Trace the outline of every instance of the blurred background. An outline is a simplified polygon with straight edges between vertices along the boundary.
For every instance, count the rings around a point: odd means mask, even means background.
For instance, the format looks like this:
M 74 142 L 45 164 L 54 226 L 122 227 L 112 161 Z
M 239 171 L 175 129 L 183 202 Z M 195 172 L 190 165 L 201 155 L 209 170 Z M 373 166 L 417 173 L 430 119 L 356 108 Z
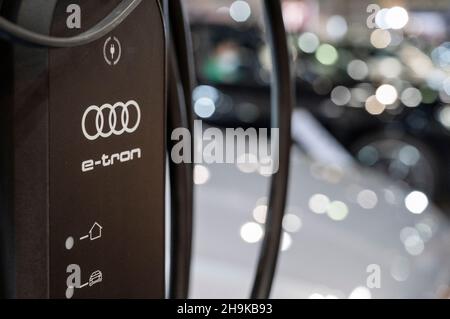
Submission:
M 284 225 L 283 249 L 273 297 L 298 298 L 432 298 L 449 296 L 450 272 L 450 229 L 447 222 L 450 212 L 450 56 L 450 3 L 446 0 L 371 1 L 361 0 L 285 0 L 282 5 L 295 80 L 297 100 L 292 122 L 294 144 L 288 209 Z M 194 90 L 194 109 L 197 117 L 216 127 L 270 127 L 270 97 L 271 61 L 260 0 L 186 0 L 192 31 L 198 87 Z M 248 295 L 264 227 L 269 179 L 254 166 L 198 165 L 195 171 L 197 190 L 197 212 L 193 297 L 244 297 Z M 367 285 L 370 269 L 380 269 L 380 288 Z

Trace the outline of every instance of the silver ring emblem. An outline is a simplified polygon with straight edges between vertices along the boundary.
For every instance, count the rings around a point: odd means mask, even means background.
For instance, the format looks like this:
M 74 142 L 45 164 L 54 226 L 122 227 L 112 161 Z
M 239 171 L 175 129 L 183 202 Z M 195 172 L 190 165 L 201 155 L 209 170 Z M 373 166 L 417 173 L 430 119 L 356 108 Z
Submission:
M 100 107 L 93 105 L 86 109 L 82 119 L 82 130 L 84 135 L 88 140 L 93 141 L 101 137 L 104 138 L 108 138 L 114 135 L 119 136 L 125 133 L 134 133 L 139 127 L 141 119 L 141 111 L 137 101 L 130 101 L 126 103 L 119 102 L 113 105 L 109 104 L 105 104 Z M 86 122 L 88 118 L 94 120 L 95 128 L 95 132 L 88 132 Z M 136 118 L 131 122 L 130 112 L 133 108 L 136 113 Z

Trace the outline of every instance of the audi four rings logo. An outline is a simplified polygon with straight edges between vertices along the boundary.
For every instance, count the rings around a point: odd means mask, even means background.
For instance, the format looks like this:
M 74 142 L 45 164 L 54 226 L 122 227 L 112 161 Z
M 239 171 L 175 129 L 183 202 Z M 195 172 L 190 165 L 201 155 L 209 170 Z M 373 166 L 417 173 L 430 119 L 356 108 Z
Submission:
M 113 135 L 119 136 L 125 133 L 134 133 L 139 127 L 141 119 L 141 111 L 137 102 L 132 100 L 126 103 L 119 102 L 113 105 L 109 104 L 105 104 L 100 107 L 94 105 L 89 107 L 85 112 L 82 119 L 82 130 L 84 135 L 88 140 L 93 141 L 99 138 L 107 138 Z

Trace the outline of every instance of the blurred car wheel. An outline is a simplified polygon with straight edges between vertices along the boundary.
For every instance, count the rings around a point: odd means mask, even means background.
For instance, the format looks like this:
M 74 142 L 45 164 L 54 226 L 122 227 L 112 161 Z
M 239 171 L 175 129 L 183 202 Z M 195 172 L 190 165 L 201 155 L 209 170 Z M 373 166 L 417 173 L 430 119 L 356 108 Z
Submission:
M 366 166 L 371 167 L 383 172 L 391 178 L 397 181 L 406 183 L 411 188 L 422 191 L 432 198 L 437 199 L 442 178 L 439 174 L 440 168 L 439 161 L 430 148 L 412 137 L 402 135 L 396 136 L 395 134 L 381 133 L 363 137 L 351 146 L 351 151 L 360 163 Z

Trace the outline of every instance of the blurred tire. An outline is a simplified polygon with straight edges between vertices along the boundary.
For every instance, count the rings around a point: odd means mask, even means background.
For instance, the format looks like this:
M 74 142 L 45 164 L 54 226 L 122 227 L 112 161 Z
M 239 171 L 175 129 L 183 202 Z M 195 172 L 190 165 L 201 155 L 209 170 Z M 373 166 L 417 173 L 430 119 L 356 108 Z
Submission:
M 407 184 L 410 188 L 421 191 L 436 201 L 440 201 L 442 194 L 442 186 L 445 185 L 445 174 L 442 174 L 443 167 L 432 149 L 416 138 L 402 134 L 388 133 L 378 133 L 361 138 L 350 147 L 350 150 L 355 157 L 362 165 L 373 168 L 384 173 L 395 181 Z

